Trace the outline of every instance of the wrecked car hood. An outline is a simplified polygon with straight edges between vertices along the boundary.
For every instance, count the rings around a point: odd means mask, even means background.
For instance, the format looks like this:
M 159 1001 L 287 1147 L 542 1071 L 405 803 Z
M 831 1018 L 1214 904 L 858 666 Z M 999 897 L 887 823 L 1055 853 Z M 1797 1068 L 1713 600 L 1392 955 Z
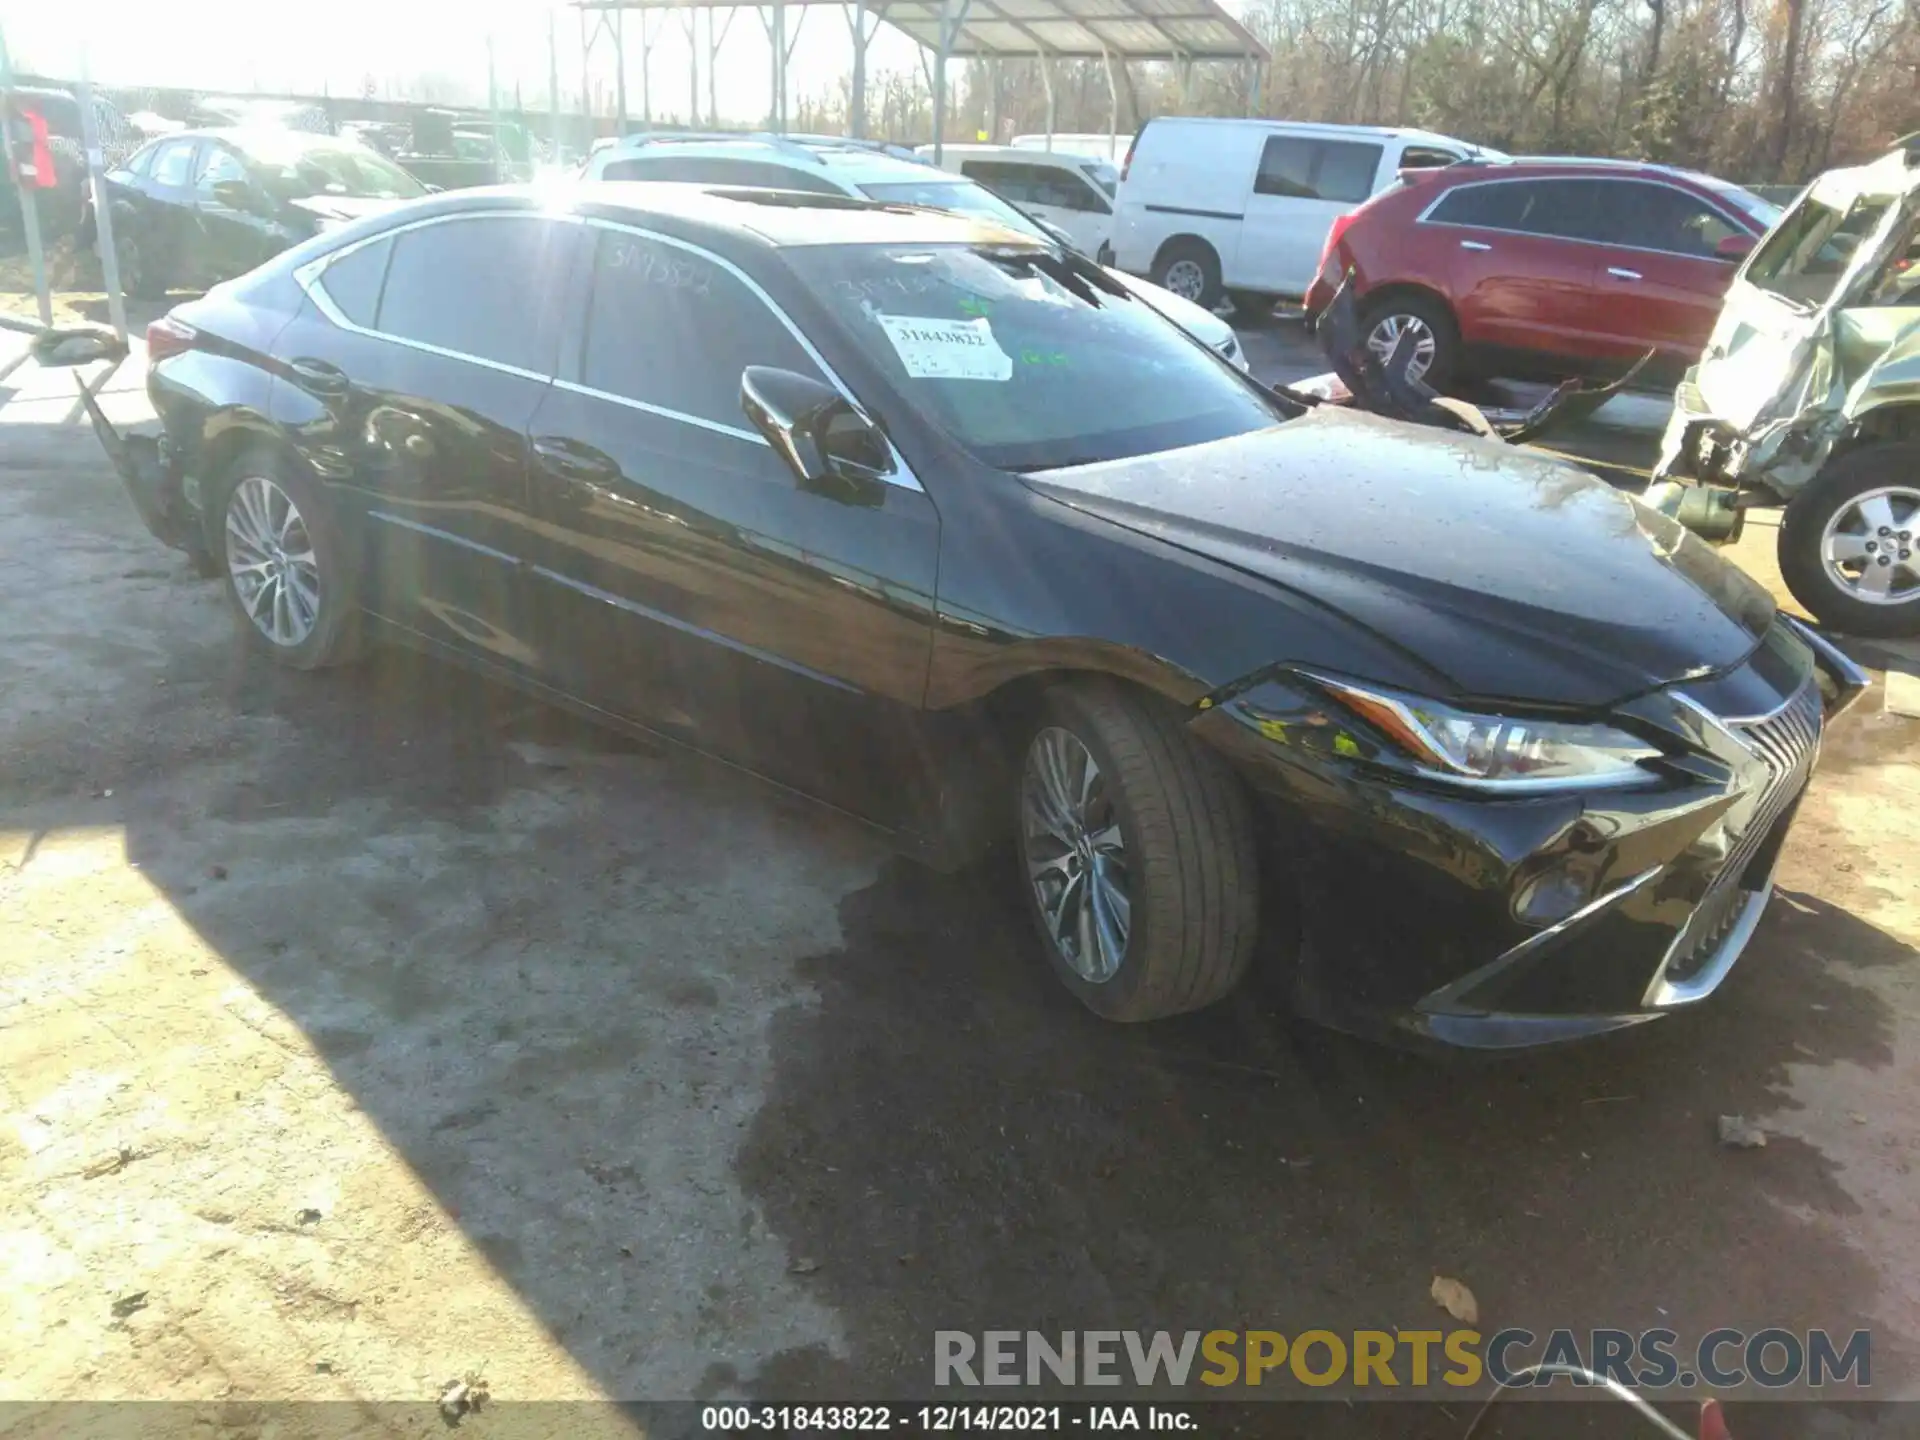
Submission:
M 1324 407 L 1271 429 L 1164 454 L 1031 474 L 1026 483 L 1049 498 L 1228 565 L 1333 607 L 1447 675 L 1461 695 L 1594 707 L 1691 675 L 1740 663 L 1770 623 L 1775 606 L 1765 591 L 1682 528 L 1577 468 L 1499 443 Z

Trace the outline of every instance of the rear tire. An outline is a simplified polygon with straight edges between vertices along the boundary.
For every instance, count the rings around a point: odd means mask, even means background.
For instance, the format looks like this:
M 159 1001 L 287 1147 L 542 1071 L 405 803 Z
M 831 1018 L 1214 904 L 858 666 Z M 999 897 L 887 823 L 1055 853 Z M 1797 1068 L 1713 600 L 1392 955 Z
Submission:
M 1436 297 L 1401 292 L 1366 301 L 1362 308 L 1362 331 L 1366 343 L 1383 365 L 1391 352 L 1392 342 L 1402 328 L 1412 327 L 1422 341 L 1408 376 L 1444 393 L 1461 373 L 1460 359 L 1461 345 L 1457 325 L 1448 306 Z
M 115 251 L 122 291 L 128 297 L 144 300 L 159 300 L 167 293 L 167 279 L 158 257 L 151 252 L 150 243 L 140 237 L 137 222 L 130 207 L 119 207 L 113 216 Z M 96 249 L 100 246 L 100 239 L 96 236 Z
M 1208 310 L 1215 309 L 1223 295 L 1219 258 L 1211 246 L 1202 240 L 1187 237 L 1169 241 L 1156 256 L 1150 278 L 1163 288 Z
M 242 636 L 251 647 L 288 668 L 310 670 L 346 663 L 359 655 L 359 610 L 349 553 L 324 492 L 297 464 L 270 445 L 253 445 L 242 451 L 224 473 L 211 498 L 209 536 Z
M 1858 636 L 1888 638 L 1920 634 L 1920 442 L 1875 443 L 1832 459 L 1787 506 L 1778 537 L 1778 558 L 1782 574 L 1793 596 L 1823 624 Z
M 1088 1008 L 1111 1021 L 1140 1022 L 1198 1009 L 1225 997 L 1245 975 L 1257 936 L 1259 905 L 1256 847 L 1249 798 L 1224 761 L 1189 736 L 1176 711 L 1164 702 L 1109 681 L 1065 683 L 1046 692 L 1019 771 L 1016 800 L 1018 846 L 1027 904 L 1053 971 Z

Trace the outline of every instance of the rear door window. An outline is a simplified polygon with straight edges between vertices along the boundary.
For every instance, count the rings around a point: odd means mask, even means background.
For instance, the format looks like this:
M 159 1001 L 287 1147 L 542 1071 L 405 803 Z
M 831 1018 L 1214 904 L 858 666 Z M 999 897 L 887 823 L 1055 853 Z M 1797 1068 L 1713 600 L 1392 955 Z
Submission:
M 477 216 L 423 226 L 396 235 L 374 327 L 380 332 L 465 357 L 482 359 L 544 376 L 551 373 L 554 350 L 554 325 L 575 227 L 530 216 Z
M 773 366 L 821 378 L 811 357 L 764 302 L 730 271 L 700 254 L 624 231 L 598 231 L 593 284 L 580 363 L 584 386 L 684 416 L 734 429 L 745 428 L 740 396 L 742 372 L 751 365 Z
M 1255 182 L 1255 193 L 1274 196 L 1358 203 L 1370 197 L 1384 147 L 1378 143 L 1315 139 L 1301 136 L 1273 135 L 1265 142 Z
M 1435 223 L 1514 231 L 1518 229 L 1530 202 L 1530 185 L 1526 182 L 1501 182 L 1458 186 L 1443 196 L 1426 218 Z
M 1527 233 L 1586 242 L 1596 242 L 1605 238 L 1605 218 L 1603 212 L 1603 182 L 1582 179 L 1543 179 L 1527 184 L 1527 205 L 1516 228 Z
M 1442 197 L 1427 218 L 1433 222 L 1584 241 L 1599 239 L 1596 215 L 1597 199 L 1595 182 L 1582 179 L 1541 179 L 1505 181 L 1460 186 Z

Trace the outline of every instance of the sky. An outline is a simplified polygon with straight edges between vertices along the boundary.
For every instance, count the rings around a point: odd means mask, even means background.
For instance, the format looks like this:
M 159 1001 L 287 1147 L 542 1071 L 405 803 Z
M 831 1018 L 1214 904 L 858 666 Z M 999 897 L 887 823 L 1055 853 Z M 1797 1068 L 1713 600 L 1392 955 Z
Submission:
M 549 0 L 140 0 L 0 0 L 0 29 L 16 68 L 77 75 L 83 60 L 97 83 L 357 95 L 370 76 L 385 96 L 388 82 L 432 73 L 468 82 L 474 103 L 485 103 L 490 33 L 499 92 L 509 105 L 516 81 L 529 109 L 547 102 Z M 717 86 L 722 118 L 748 123 L 766 120 L 771 92 L 771 49 L 758 11 L 712 12 L 723 27 L 734 14 L 721 51 Z M 790 113 L 803 97 L 826 94 L 851 67 L 850 11 L 837 5 L 787 6 L 787 34 L 806 11 L 793 52 L 789 82 Z M 656 40 L 649 69 L 655 114 L 688 112 L 689 52 L 681 12 L 649 16 Z M 557 9 L 561 89 L 569 108 L 577 108 L 582 79 L 579 12 Z M 884 25 L 869 50 L 869 72 L 918 69 L 918 46 Z M 641 116 L 641 11 L 625 15 L 629 114 Z M 615 81 L 611 38 L 603 34 L 592 47 L 591 84 L 610 95 Z M 701 113 L 706 113 L 705 13 L 701 14 Z

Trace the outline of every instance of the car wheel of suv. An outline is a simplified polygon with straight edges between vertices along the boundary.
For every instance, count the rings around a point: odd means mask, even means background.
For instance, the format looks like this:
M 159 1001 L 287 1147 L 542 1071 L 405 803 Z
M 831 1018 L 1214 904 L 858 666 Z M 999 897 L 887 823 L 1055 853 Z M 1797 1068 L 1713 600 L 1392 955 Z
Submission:
M 1888 637 L 1920 634 L 1920 442 L 1870 445 L 1835 458 L 1788 504 L 1779 533 L 1778 556 L 1782 574 L 1794 596 L 1824 624 L 1861 636 Z
M 1416 348 L 1407 372 L 1410 379 L 1420 380 L 1436 390 L 1443 390 L 1456 378 L 1459 347 L 1458 333 L 1453 318 L 1443 303 L 1422 295 L 1389 295 L 1368 304 L 1364 310 L 1362 322 L 1367 348 L 1383 366 L 1404 334 L 1412 334 Z
M 1223 295 L 1219 260 L 1212 247 L 1196 238 L 1170 241 L 1156 258 L 1151 279 L 1170 292 L 1210 310 L 1217 306 Z
M 1048 692 L 1027 746 L 1018 791 L 1018 840 L 1029 905 L 1051 966 L 1068 988 L 1095 1013 L 1115 1021 L 1143 1021 L 1201 1008 L 1229 993 L 1246 973 L 1259 919 L 1257 866 L 1250 804 L 1239 783 L 1221 760 L 1189 737 L 1175 714 L 1161 701 L 1106 683 L 1062 685 Z
M 357 653 L 358 613 L 345 547 L 320 488 L 272 448 L 262 446 L 246 450 L 224 476 L 216 512 L 226 588 L 247 639 L 278 663 L 297 669 L 315 669 L 348 661 Z

